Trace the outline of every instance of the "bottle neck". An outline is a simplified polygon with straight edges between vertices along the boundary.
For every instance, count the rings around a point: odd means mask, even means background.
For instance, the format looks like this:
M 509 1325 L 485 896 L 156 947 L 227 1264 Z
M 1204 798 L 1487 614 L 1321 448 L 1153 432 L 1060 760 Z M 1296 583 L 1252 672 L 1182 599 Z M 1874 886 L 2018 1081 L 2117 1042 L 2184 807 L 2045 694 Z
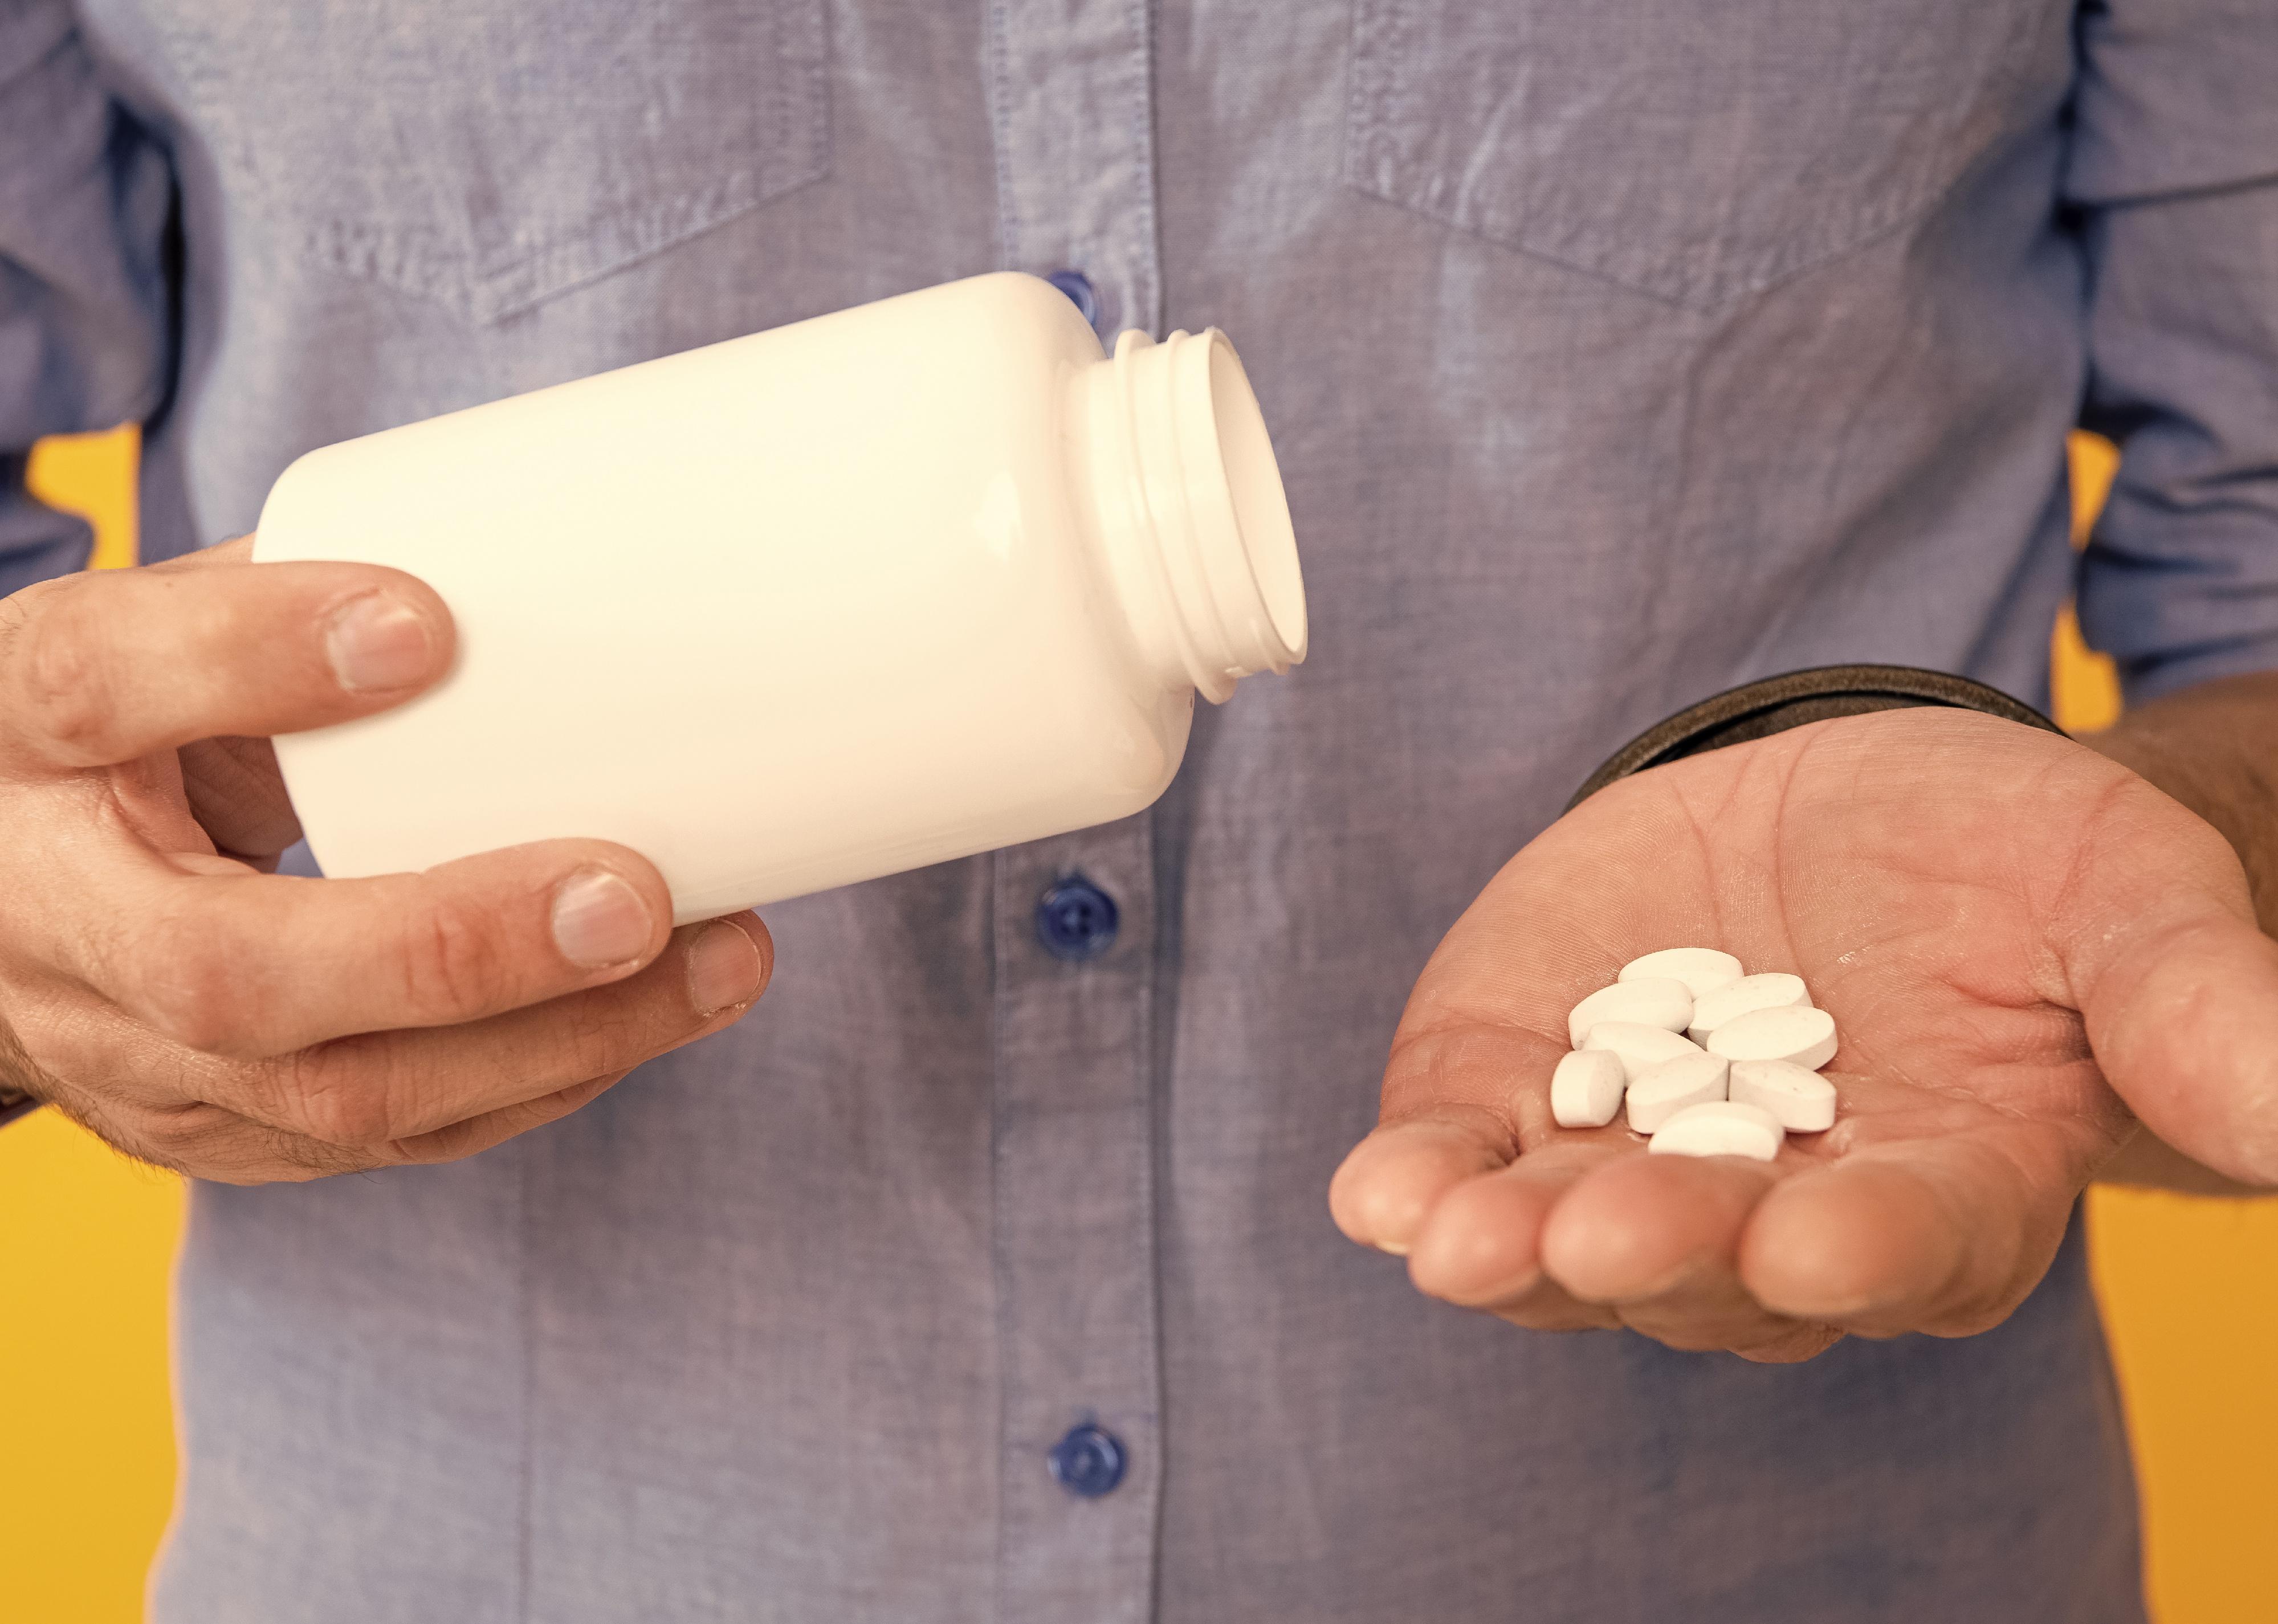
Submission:
M 1095 534 L 1141 657 L 1164 683 L 1223 702 L 1241 677 L 1262 671 L 1283 672 L 1304 657 L 1309 629 L 1288 506 L 1258 406 L 1235 353 L 1222 333 L 1212 328 L 1198 335 L 1176 331 L 1158 346 L 1142 332 L 1125 331 L 1110 358 L 1079 370 L 1072 384 L 1073 454 L 1081 462 L 1079 488 L 1089 492 Z

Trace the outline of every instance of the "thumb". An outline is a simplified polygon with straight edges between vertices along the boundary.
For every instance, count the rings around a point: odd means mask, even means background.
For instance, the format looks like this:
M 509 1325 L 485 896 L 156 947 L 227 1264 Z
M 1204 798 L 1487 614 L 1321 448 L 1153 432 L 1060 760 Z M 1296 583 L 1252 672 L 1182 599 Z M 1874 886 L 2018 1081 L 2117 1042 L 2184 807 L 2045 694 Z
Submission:
M 2175 1149 L 2233 1178 L 2253 1184 L 2278 1185 L 2278 945 L 2257 927 L 2245 877 L 2235 852 L 2212 827 L 2145 784 L 2143 795 L 2104 817 L 2083 861 L 2064 951 L 2067 972 L 2093 1055 L 2109 1083 L 2145 1125 Z

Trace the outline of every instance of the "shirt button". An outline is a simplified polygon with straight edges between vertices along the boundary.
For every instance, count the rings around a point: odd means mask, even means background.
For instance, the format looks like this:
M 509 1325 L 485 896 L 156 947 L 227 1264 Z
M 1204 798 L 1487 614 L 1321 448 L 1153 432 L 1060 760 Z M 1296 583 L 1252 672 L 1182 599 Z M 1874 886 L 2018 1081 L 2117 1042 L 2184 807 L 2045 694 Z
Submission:
M 1070 1494 L 1085 1498 L 1097 1498 L 1112 1491 L 1121 1482 L 1126 1464 L 1123 1445 L 1114 1435 L 1096 1424 L 1087 1423 L 1072 1428 L 1051 1449 L 1048 1460 L 1052 1475 Z
M 1088 324 L 1097 325 L 1098 309 L 1096 289 L 1089 278 L 1082 271 L 1072 269 L 1063 269 L 1049 273 L 1045 279 L 1065 294 L 1075 306 Z
M 1044 891 L 1036 904 L 1036 926 L 1039 943 L 1053 957 L 1070 962 L 1089 959 L 1106 950 L 1115 939 L 1119 925 L 1119 911 L 1113 898 L 1083 875 L 1074 874 L 1057 881 Z

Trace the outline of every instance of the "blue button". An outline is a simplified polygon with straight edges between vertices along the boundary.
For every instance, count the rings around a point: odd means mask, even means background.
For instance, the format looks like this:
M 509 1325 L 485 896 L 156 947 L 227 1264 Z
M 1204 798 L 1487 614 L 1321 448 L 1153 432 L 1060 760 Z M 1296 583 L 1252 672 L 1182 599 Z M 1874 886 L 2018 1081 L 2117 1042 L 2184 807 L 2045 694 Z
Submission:
M 1123 1479 L 1126 1460 L 1123 1445 L 1114 1435 L 1096 1424 L 1085 1423 L 1073 1428 L 1054 1445 L 1048 1458 L 1052 1476 L 1071 1494 L 1086 1498 L 1097 1498 L 1112 1491 Z
M 1079 270 L 1063 269 L 1050 273 L 1045 279 L 1065 294 L 1075 306 L 1088 324 L 1097 325 L 1098 312 L 1097 292 L 1090 278 Z
M 1040 943 L 1051 956 L 1072 962 L 1089 959 L 1105 951 L 1113 942 L 1119 927 L 1119 911 L 1112 898 L 1086 877 L 1077 874 L 1060 879 L 1044 891 L 1036 904 L 1036 928 Z

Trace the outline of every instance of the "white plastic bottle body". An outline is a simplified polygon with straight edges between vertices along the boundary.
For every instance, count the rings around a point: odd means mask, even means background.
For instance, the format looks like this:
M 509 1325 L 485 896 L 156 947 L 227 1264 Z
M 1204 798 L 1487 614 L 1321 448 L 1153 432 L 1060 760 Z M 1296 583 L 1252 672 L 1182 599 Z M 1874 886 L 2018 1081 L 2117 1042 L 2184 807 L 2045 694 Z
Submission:
M 1071 303 L 1036 278 L 1001 274 L 947 285 L 319 449 L 286 470 L 263 508 L 255 556 L 387 563 L 429 582 L 453 610 L 460 651 L 443 682 L 396 711 L 276 741 L 286 782 L 319 865 L 337 876 L 416 870 L 485 849 L 555 836 L 605 837 L 640 850 L 664 873 L 682 922 L 1128 816 L 1166 788 L 1185 751 L 1195 689 L 1176 678 L 1119 582 L 1132 553 L 1103 520 L 1084 416 L 1111 364 Z

